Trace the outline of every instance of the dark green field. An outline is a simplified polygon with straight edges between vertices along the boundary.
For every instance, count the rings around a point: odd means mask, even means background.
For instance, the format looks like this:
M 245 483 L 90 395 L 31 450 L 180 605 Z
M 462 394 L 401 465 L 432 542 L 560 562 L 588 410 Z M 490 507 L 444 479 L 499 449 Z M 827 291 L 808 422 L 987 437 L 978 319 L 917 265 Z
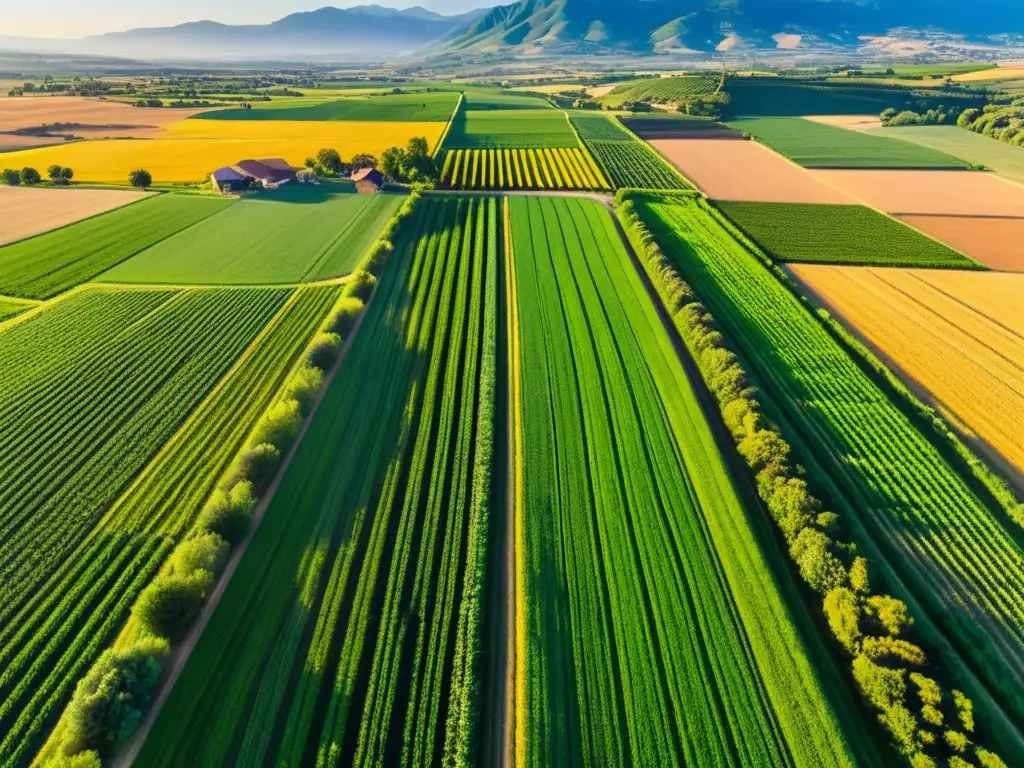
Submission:
M 197 115 L 192 119 L 221 120 L 301 121 L 417 122 L 446 122 L 454 110 L 459 98 L 457 93 L 430 93 L 392 94 L 378 96 L 345 98 L 312 106 L 297 107 L 281 106 L 263 107 L 258 105 L 252 109 L 231 109 L 207 112 Z
M 748 134 L 797 163 L 810 168 L 956 169 L 968 168 L 967 163 L 951 155 L 898 139 L 867 134 L 797 118 L 742 118 L 727 122 L 728 127 Z
M 979 264 L 894 219 L 862 206 L 727 202 L 720 202 L 716 205 L 753 240 L 776 259 L 789 262 L 910 267 L 939 267 L 963 269 L 984 269 Z

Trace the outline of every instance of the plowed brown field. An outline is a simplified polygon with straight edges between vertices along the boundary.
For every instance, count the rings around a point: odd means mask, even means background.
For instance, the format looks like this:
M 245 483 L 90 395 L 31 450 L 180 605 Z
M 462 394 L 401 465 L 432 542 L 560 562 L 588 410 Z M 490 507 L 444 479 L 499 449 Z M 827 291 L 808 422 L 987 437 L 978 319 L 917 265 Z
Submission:
M 809 172 L 818 180 L 835 186 L 869 205 L 892 214 L 931 214 L 935 215 L 1024 217 L 1024 187 L 1005 180 L 992 173 L 969 171 L 816 170 Z
M 851 204 L 855 201 L 842 192 L 815 178 L 807 171 L 797 166 L 759 143 L 742 140 L 692 139 L 652 140 L 652 145 L 710 198 L 719 200 L 753 202 L 841 204 Z
M 910 216 L 898 216 L 903 221 L 993 269 L 1006 272 L 1024 273 L 1024 218 L 965 217 L 943 216 Z
M 1024 295 L 1024 275 L 1008 274 L 796 265 L 791 270 L 838 315 L 870 341 L 904 373 L 930 392 L 934 398 L 1019 471 L 1024 472 L 1024 339 L 1024 314 L 1020 310 L 1020 297 Z
M 210 109 L 137 108 L 125 103 L 80 97 L 38 96 L 0 99 L 0 133 L 55 124 L 72 124 L 76 126 L 61 131 L 88 138 L 116 137 L 121 138 L 152 138 L 160 135 L 166 127 L 181 121 L 192 115 Z
M 4 214 L 0 219 L 0 246 L 17 241 L 117 208 L 145 197 L 147 193 L 127 191 L 107 190 L 51 189 L 0 186 L 0 209 Z

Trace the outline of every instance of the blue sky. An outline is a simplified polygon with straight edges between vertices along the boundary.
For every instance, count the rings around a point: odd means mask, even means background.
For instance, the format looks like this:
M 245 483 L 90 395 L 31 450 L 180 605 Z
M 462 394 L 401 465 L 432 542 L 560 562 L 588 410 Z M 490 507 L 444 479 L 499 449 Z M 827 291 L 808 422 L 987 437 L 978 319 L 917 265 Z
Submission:
M 169 2 L 165 0 L 0 0 L 0 35 L 75 38 L 88 35 L 143 26 L 163 26 L 204 19 L 230 23 L 267 23 L 295 11 L 311 10 L 328 5 L 340 7 L 373 3 L 399 8 L 420 5 L 442 13 L 457 13 L 491 5 L 487 0 L 176 0 Z

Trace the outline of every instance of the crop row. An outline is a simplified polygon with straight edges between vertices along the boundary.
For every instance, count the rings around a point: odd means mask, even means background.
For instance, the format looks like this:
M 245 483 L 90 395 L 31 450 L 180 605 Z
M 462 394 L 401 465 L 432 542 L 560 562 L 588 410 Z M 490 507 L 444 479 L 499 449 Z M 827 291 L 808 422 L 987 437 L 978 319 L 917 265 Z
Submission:
M 0 248 L 0 294 L 42 299 L 50 297 L 96 276 L 104 271 L 176 233 L 231 206 L 230 201 L 191 196 L 159 195 L 72 225 Z
M 609 95 L 610 100 L 615 102 L 630 101 L 650 101 L 660 103 L 680 103 L 701 97 L 710 97 L 719 90 L 720 77 L 686 76 L 676 76 L 639 79 L 616 87 Z
M 586 146 L 604 169 L 616 188 L 629 188 L 671 190 L 691 189 L 684 178 L 648 145 L 632 138 L 627 142 L 620 141 L 586 140 Z
M 505 149 L 501 150 L 452 150 L 447 153 L 442 172 L 442 183 L 452 188 L 465 190 L 496 189 L 604 190 L 609 188 L 607 182 L 594 160 L 585 149 L 563 149 L 525 150 Z
M 248 412 L 268 396 L 296 343 L 308 337 L 311 326 L 325 310 L 322 299 L 308 302 L 298 293 L 250 353 L 200 407 L 118 503 L 102 522 L 96 523 L 115 495 L 202 397 L 287 297 L 288 291 L 204 292 L 200 302 L 191 304 L 192 314 L 210 313 L 210 321 L 226 320 L 219 331 L 201 324 L 196 338 L 186 340 L 200 356 L 182 370 L 201 391 L 185 390 L 166 375 L 132 363 L 141 387 L 153 391 L 148 402 L 126 397 L 116 405 L 142 414 L 158 406 L 166 420 L 145 419 L 152 432 L 134 428 L 123 437 L 131 455 L 93 448 L 79 475 L 60 474 L 64 487 L 47 486 L 48 476 L 40 474 L 43 490 L 33 502 L 51 498 L 62 503 L 38 508 L 36 513 L 52 518 L 48 539 L 37 533 L 38 549 L 23 571 L 11 572 L 0 640 L 0 722 L 4 727 L 0 758 L 17 763 L 25 760 L 69 695 L 72 687 L 124 620 L 129 607 L 174 545 L 164 534 L 181 532 L 183 523 L 194 519 L 213 474 L 224 467 L 218 441 L 244 437 L 253 424 Z M 74 378 L 88 378 L 93 392 L 102 385 L 88 377 L 91 365 L 114 371 L 146 338 L 117 332 L 139 324 L 154 339 L 170 335 L 186 315 L 166 314 L 189 297 L 169 292 L 92 290 L 68 299 L 0 337 L 0 355 L 8 343 L 27 355 L 3 395 L 4 402 L 32 402 L 31 388 L 62 380 L 69 405 L 88 407 L 88 393 L 74 389 Z M 73 443 L 64 449 L 73 460 L 83 438 L 69 409 L 64 420 L 53 419 Z M 106 400 L 88 429 L 102 432 L 107 422 L 126 418 Z M 32 526 L 19 527 L 8 517 L 11 543 L 33 539 Z M 151 355 L 181 359 L 173 347 L 150 347 Z M 43 346 L 47 338 L 63 338 L 65 345 L 54 354 Z M 216 307 L 241 311 L 237 329 Z M 161 396 L 167 387 L 188 399 L 169 400 Z M 38 436 L 27 429 L 21 445 L 31 444 Z M 53 417 L 40 410 L 40 430 Z M 141 524 L 140 515 L 154 515 L 150 528 Z M 18 489 L 4 480 L 5 499 Z M 307 289 L 324 292 L 328 300 L 337 289 Z
M 852 357 L 838 330 L 821 322 L 768 267 L 769 260 L 703 200 L 664 199 L 648 202 L 639 210 L 677 266 L 735 345 L 755 385 L 764 393 L 765 413 L 791 436 L 796 459 L 807 466 L 809 477 L 852 529 L 858 545 L 887 576 L 893 593 L 912 607 L 922 637 L 941 651 L 942 660 L 965 691 L 989 691 L 1016 717 L 1021 717 L 1024 687 L 1024 554 L 1004 508 L 990 485 L 937 433 L 934 420 L 907 407 L 882 373 Z
M 487 542 L 497 305 L 496 200 L 424 198 L 383 275 L 360 332 L 314 419 L 219 605 L 138 758 L 145 765 L 220 764 L 236 760 L 247 765 L 438 764 L 465 755 L 475 742 L 483 565 Z
M 525 197 L 512 199 L 510 280 L 518 334 L 521 424 L 517 440 L 516 568 L 515 765 L 842 764 L 852 762 L 853 749 L 832 710 L 823 683 L 780 593 L 770 542 L 762 551 L 687 375 L 607 212 L 593 201 Z

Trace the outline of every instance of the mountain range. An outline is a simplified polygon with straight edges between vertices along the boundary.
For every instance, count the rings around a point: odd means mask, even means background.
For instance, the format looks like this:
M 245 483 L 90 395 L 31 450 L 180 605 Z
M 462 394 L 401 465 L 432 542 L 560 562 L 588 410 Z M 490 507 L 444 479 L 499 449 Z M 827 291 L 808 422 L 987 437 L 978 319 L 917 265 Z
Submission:
M 689 56 L 754 50 L 840 48 L 855 49 L 870 37 L 884 36 L 892 30 L 925 30 L 982 42 L 990 48 L 1024 33 L 1024 2 L 1020 0 L 974 0 L 968 9 L 961 0 L 521 0 L 515 3 L 449 17 L 418 7 L 400 10 L 374 5 L 296 13 L 267 25 L 228 25 L 205 20 L 162 28 L 137 29 L 66 41 L 0 37 L 0 49 L 112 55 L 143 59 L 267 61 L 272 60 L 305 60 L 382 61 L 415 54 L 418 59 L 457 56 L 503 58 L 622 54 L 635 55 L 671 54 Z

